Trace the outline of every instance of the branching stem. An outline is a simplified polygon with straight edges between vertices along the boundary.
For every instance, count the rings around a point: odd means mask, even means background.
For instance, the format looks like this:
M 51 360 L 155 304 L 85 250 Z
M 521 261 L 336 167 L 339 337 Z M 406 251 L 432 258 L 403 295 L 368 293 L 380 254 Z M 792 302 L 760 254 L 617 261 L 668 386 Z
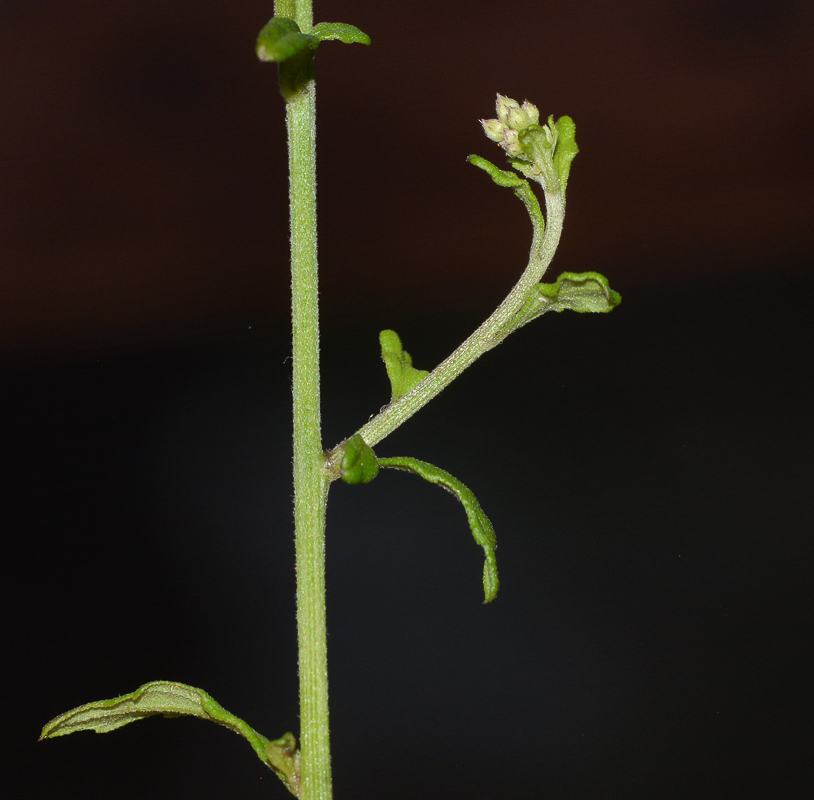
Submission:
M 502 340 L 501 332 L 523 305 L 535 285 L 539 282 L 553 258 L 561 237 L 565 208 L 565 197 L 560 190 L 545 193 L 546 209 L 546 227 L 542 235 L 535 229 L 528 265 L 512 290 L 489 318 L 448 357 L 408 393 L 388 406 L 357 431 L 368 445 L 373 447 L 396 429 L 443 390 L 478 358 Z M 335 459 L 340 455 L 338 448 L 330 453 L 325 472 L 334 477 L 336 473 Z

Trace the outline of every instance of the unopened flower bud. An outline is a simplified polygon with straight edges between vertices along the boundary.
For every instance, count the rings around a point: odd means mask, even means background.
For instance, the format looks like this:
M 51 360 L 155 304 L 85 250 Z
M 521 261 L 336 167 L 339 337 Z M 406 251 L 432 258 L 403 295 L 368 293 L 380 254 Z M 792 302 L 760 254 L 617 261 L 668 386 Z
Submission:
M 521 108 L 526 114 L 528 122 L 527 121 L 527 126 L 539 124 L 539 111 L 537 107 L 525 100 L 521 107 Z
M 489 139 L 495 142 L 502 142 L 505 128 L 503 124 L 498 119 L 491 119 L 489 120 L 480 120 L 482 126 L 485 134 Z
M 507 125 L 521 133 L 539 122 L 539 112 L 537 108 L 526 101 L 522 106 L 515 108 L 510 108 L 507 115 L 509 121 Z
M 519 107 L 513 107 L 508 109 L 507 116 L 508 120 L 507 125 L 510 128 L 520 131 L 524 130 L 526 126 L 526 113 Z
M 520 156 L 524 151 L 519 139 L 518 131 L 507 127 L 504 131 L 503 139 L 500 144 L 507 154 L 511 156 Z
M 497 94 L 497 100 L 496 107 L 498 118 L 503 124 L 509 127 L 513 127 L 509 122 L 509 113 L 511 109 L 520 109 L 520 104 L 516 101 L 510 98 Z

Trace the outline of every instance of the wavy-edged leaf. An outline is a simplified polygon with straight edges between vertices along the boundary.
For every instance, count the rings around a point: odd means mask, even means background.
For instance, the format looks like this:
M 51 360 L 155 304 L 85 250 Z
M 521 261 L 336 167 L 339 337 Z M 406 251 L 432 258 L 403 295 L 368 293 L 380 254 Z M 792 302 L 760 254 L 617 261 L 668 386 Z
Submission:
M 467 160 L 474 165 L 487 172 L 497 185 L 513 189 L 515 194 L 525 205 L 537 233 L 540 237 L 545 229 L 545 220 L 538 201 L 528 182 L 513 172 L 501 169 L 481 156 L 471 154 Z
M 339 468 L 342 480 L 351 485 L 370 482 L 378 474 L 379 468 L 378 462 L 373 450 L 364 440 L 358 432 L 342 443 L 343 453 Z
M 300 757 L 294 736 L 288 733 L 279 739 L 272 741 L 253 730 L 246 722 L 227 711 L 204 691 L 187 685 L 169 681 L 156 681 L 146 684 L 129 694 L 105 700 L 88 703 L 65 713 L 48 722 L 43 729 L 40 740 L 66 735 L 85 730 L 106 733 L 138 720 L 160 714 L 168 718 L 187 715 L 217 723 L 244 737 L 252 747 L 259 758 L 277 774 L 292 794 L 298 796 L 300 768 Z
M 557 140 L 553 156 L 554 167 L 559 179 L 562 193 L 565 194 L 571 163 L 579 151 L 575 139 L 575 122 L 568 116 L 562 116 L 555 123 L 551 117 L 549 121 L 550 126 L 556 128 L 557 134 Z
M 470 154 L 467 160 L 475 166 L 487 172 L 495 183 L 500 186 L 514 188 L 526 183 L 526 181 L 514 173 L 506 170 L 502 170 L 491 162 L 484 158 L 474 154 Z
M 394 330 L 382 330 L 379 336 L 382 358 L 385 363 L 387 374 L 391 384 L 392 395 L 391 402 L 395 401 L 406 394 L 428 375 L 429 371 L 413 368 L 410 354 L 403 350 L 400 338 Z
M 344 43 L 359 43 L 369 45 L 371 42 L 370 37 L 358 28 L 352 25 L 343 23 L 331 23 L 323 22 L 315 25 L 310 34 L 315 36 L 321 41 L 334 40 L 338 40 Z
M 496 540 L 493 526 L 481 507 L 472 491 L 449 473 L 429 463 L 408 457 L 378 458 L 379 466 L 412 472 L 430 482 L 441 486 L 458 498 L 465 510 L 474 539 L 484 549 L 485 561 L 483 575 L 483 582 L 486 604 L 495 599 L 499 586 L 495 554 Z
M 553 284 L 537 284 L 524 305 L 512 321 L 509 331 L 513 331 L 545 313 L 551 311 L 561 312 L 565 310 L 571 310 L 581 313 L 608 313 L 621 303 L 621 296 L 610 288 L 608 280 L 602 275 L 596 272 L 576 273 L 567 272 L 560 275 Z
M 302 33 L 298 25 L 294 20 L 283 17 L 273 17 L 259 33 L 256 45 L 256 52 L 260 60 L 270 62 L 283 62 L 293 57 L 304 50 L 314 50 L 319 46 L 320 40 L 317 36 Z

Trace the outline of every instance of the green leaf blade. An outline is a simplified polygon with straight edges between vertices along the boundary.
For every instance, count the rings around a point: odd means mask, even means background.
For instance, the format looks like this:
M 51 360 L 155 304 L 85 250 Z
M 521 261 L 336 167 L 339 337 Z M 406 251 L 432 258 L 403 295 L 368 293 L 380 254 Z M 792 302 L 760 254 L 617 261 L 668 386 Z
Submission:
M 155 681 L 144 685 L 131 693 L 106 700 L 91 702 L 71 710 L 49 721 L 42 730 L 40 741 L 87 730 L 99 733 L 107 733 L 130 723 L 158 714 L 170 718 L 187 715 L 214 722 L 230 729 L 247 740 L 260 760 L 275 771 L 290 791 L 296 796 L 299 783 L 299 754 L 296 750 L 296 741 L 291 733 L 272 742 L 255 731 L 243 720 L 227 711 L 204 691 L 191 686 L 169 681 Z
M 495 551 L 497 546 L 494 528 L 471 490 L 449 473 L 427 462 L 408 457 L 378 458 L 379 466 L 407 471 L 417 475 L 432 483 L 439 485 L 455 496 L 464 507 L 472 534 L 475 542 L 483 548 L 485 560 L 483 572 L 484 602 L 489 603 L 495 599 L 499 588 Z
M 538 235 L 542 236 L 545 229 L 545 220 L 538 201 L 528 182 L 513 172 L 501 169 L 484 158 L 474 154 L 467 157 L 469 162 L 488 173 L 496 185 L 513 189 L 515 194 L 524 204 L 528 212 L 534 228 Z
M 507 329 L 507 335 L 549 311 L 561 312 L 565 310 L 571 310 L 580 313 L 608 313 L 621 303 L 621 295 L 610 288 L 608 280 L 602 275 L 596 272 L 576 273 L 567 272 L 560 275 L 554 283 L 536 285 L 521 309 L 513 319 Z
M 394 330 L 382 330 L 379 336 L 381 349 L 381 353 L 391 385 L 391 402 L 395 402 L 409 392 L 430 373 L 426 370 L 418 370 L 412 366 L 412 359 L 409 353 L 403 350 L 400 338 Z
M 470 154 L 467 159 L 470 163 L 486 172 L 498 186 L 514 188 L 528 183 L 514 173 L 506 170 L 502 170 L 491 162 L 484 158 L 474 154 Z
M 557 140 L 553 158 L 554 167 L 560 182 L 561 190 L 565 194 L 568 179 L 570 172 L 571 163 L 579 151 L 575 140 L 575 123 L 568 115 L 559 118 L 556 122 L 550 121 L 557 131 Z
M 205 719 L 209 718 L 202 706 L 201 698 L 184 685 L 163 681 L 157 681 L 145 685 L 130 694 L 86 704 L 63 714 L 50 721 L 43 729 L 40 739 L 52 738 L 84 730 L 92 730 L 98 733 L 108 732 L 140 719 L 157 714 L 190 715 Z
M 344 23 L 331 23 L 324 22 L 316 24 L 310 33 L 321 41 L 338 40 L 347 44 L 358 43 L 370 45 L 371 41 L 369 36 L 355 26 Z
M 315 36 L 302 33 L 297 23 L 293 20 L 283 17 L 275 17 L 263 28 L 258 36 L 256 47 L 257 56 L 261 61 L 281 63 L 306 50 L 315 50 L 321 41 Z
M 567 272 L 560 275 L 553 284 L 538 284 L 539 297 L 550 305 L 550 310 L 558 311 L 571 310 L 581 313 L 608 313 L 621 303 L 621 296 L 610 288 L 607 278 L 597 272 L 575 273 Z

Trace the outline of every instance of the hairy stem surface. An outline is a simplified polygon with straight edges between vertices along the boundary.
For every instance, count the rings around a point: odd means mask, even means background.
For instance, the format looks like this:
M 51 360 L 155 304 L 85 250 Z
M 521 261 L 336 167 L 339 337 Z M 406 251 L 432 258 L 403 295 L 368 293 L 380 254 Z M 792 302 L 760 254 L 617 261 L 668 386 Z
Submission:
M 289 154 L 291 237 L 293 356 L 294 462 L 298 642 L 299 650 L 301 770 L 299 797 L 305 800 L 330 800 L 332 793 L 330 759 L 325 592 L 325 514 L 329 482 L 324 474 L 321 437 L 316 210 L 315 98 L 314 83 L 312 79 L 296 96 L 288 98 L 286 113 Z M 278 2 L 275 12 L 294 18 L 302 30 L 307 31 L 312 27 L 311 3 L 303 0 Z
M 390 434 L 445 388 L 478 358 L 501 340 L 500 331 L 522 306 L 529 291 L 539 281 L 552 260 L 561 236 L 565 206 L 565 197 L 561 192 L 546 193 L 547 220 L 544 236 L 535 235 L 531 248 L 529 264 L 515 287 L 490 317 L 463 343 L 412 390 L 375 416 L 358 431 L 368 445 L 373 446 Z

